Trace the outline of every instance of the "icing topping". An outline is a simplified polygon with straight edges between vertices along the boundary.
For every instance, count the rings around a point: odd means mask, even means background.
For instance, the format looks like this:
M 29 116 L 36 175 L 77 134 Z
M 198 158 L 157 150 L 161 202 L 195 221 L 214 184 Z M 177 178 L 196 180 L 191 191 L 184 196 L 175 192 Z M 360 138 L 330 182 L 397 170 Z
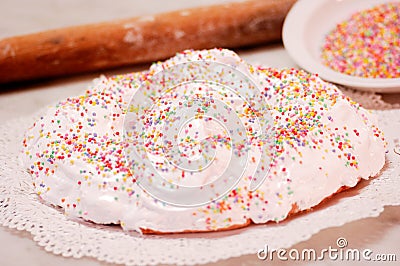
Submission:
M 354 187 L 361 178 L 366 179 L 378 173 L 385 161 L 385 144 L 382 133 L 375 125 L 374 117 L 366 110 L 346 97 L 332 84 L 322 81 L 318 76 L 292 69 L 279 70 L 248 65 L 231 51 L 220 49 L 202 51 L 186 51 L 167 61 L 154 64 L 149 71 L 101 78 L 81 96 L 67 99 L 51 108 L 29 129 L 23 142 L 23 162 L 32 175 L 37 193 L 46 201 L 62 207 L 67 215 L 75 216 L 98 223 L 119 223 L 124 229 L 140 231 L 146 229 L 162 232 L 170 232 L 215 230 L 243 224 L 250 219 L 255 223 L 284 220 L 295 205 L 300 210 L 310 209 L 343 186 Z M 137 181 L 148 177 L 136 175 L 132 163 L 143 163 L 127 156 L 126 119 L 132 110 L 132 99 L 137 91 L 159 71 L 182 63 L 200 60 L 218 62 L 247 74 L 261 92 L 271 118 L 273 135 L 264 143 L 266 148 L 260 148 L 256 140 L 248 146 L 248 156 L 239 182 L 223 196 L 204 205 L 183 207 L 169 204 L 146 193 Z M 216 162 L 210 167 L 211 171 L 195 180 L 187 175 L 177 175 L 174 167 L 162 173 L 183 185 L 197 186 L 210 182 L 210 173 L 218 175 L 226 170 L 232 152 L 237 150 L 228 147 L 230 139 L 225 136 L 230 129 L 208 121 L 203 118 L 185 124 L 179 138 L 209 136 L 216 132 L 222 133 L 211 139 L 220 144 L 214 147 Z M 248 124 L 257 117 L 249 106 L 234 95 L 230 96 L 221 90 L 204 90 L 197 99 L 207 105 L 209 98 L 231 100 L 232 113 L 238 116 L 245 126 L 248 138 L 250 130 L 263 131 L 256 123 L 254 129 Z M 265 179 L 253 192 L 249 185 L 264 153 L 268 153 L 268 169 L 262 168 L 266 175 Z M 144 150 L 154 164 L 160 158 L 155 145 L 157 136 L 152 136 L 152 131 L 144 131 L 148 146 Z M 194 160 L 204 153 L 198 151 L 200 142 L 193 142 L 181 141 L 178 148 L 192 152 Z M 173 102 L 173 93 L 158 98 L 158 102 L 170 100 L 175 105 L 179 100 Z M 156 108 L 147 113 L 162 111 L 163 115 L 168 110 Z M 162 129 L 156 128 L 155 132 L 163 134 Z M 178 91 L 179 96 L 188 95 Z M 155 170 L 163 172 L 162 167 Z M 190 87 L 195 91 L 200 88 Z

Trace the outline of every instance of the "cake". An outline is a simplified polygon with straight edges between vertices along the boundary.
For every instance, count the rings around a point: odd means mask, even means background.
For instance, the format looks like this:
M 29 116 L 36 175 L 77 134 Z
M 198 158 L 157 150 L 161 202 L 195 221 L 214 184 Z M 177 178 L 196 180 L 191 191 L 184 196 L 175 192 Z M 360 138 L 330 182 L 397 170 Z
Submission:
M 280 222 L 292 214 L 312 208 L 344 188 L 354 187 L 361 180 L 377 175 L 385 163 L 385 142 L 372 114 L 347 97 L 334 85 L 321 80 L 317 75 L 294 69 L 276 69 L 249 65 L 231 51 L 222 49 L 185 51 L 166 61 L 153 64 L 148 71 L 100 78 L 81 96 L 69 98 L 47 109 L 45 113 L 26 133 L 23 142 L 22 162 L 31 175 L 34 188 L 40 198 L 54 206 L 60 206 L 68 217 L 77 217 L 100 224 L 120 224 L 124 230 L 133 230 L 142 233 L 164 233 L 197 232 L 227 230 L 271 221 Z M 180 86 L 177 75 L 196 76 L 204 81 Z M 158 82 L 170 82 L 172 87 L 150 90 Z M 165 195 L 177 192 L 177 201 Z M 212 186 L 220 186 L 226 182 L 225 192 Z M 252 83 L 252 92 L 241 81 Z M 162 72 L 174 68 L 173 74 Z M 157 175 L 164 177 L 160 184 Z M 141 104 L 150 108 L 141 110 Z M 208 82 L 212 74 L 215 80 Z

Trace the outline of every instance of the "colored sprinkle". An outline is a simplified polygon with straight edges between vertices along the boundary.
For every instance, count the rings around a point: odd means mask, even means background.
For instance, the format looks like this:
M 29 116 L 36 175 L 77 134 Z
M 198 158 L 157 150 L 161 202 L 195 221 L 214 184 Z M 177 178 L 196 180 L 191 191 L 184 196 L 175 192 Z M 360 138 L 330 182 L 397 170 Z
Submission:
M 347 20 L 340 23 L 327 35 L 323 46 L 321 55 L 323 63 L 334 70 L 348 75 L 369 78 L 400 78 L 400 3 L 397 2 L 378 5 L 372 8 L 359 12 L 355 13 Z

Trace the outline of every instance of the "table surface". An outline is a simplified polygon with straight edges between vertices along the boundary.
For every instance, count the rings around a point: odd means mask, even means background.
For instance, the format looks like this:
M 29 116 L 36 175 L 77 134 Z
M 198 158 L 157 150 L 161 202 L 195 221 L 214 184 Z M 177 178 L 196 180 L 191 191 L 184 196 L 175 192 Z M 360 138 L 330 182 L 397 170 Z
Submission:
M 142 15 L 196 6 L 200 5 L 199 1 L 188 1 L 170 0 L 166 3 L 162 0 L 141 1 L 135 0 L 71 0 L 67 1 L 59 0 L 1 0 L 0 5 L 0 38 L 60 27 Z M 338 237 L 345 237 L 348 241 L 352 248 L 369 248 L 375 252 L 386 253 L 396 253 L 398 262 L 400 258 L 400 207 L 386 207 L 379 217 L 362 219 L 339 227 L 326 229 L 318 233 L 308 240 L 300 243 L 293 247 L 300 250 L 304 248 L 324 248 L 334 244 Z M 92 73 L 83 75 L 38 83 L 34 82 L 12 87 L 1 87 L 0 92 L 0 121 L 5 121 L 19 117 L 29 115 L 52 103 L 82 92 L 94 78 L 98 77 L 100 73 Z M 78 259 L 66 258 L 48 253 L 36 244 L 29 233 L 0 227 L 0 265 L 73 265 L 77 266 L 90 265 L 111 265 L 89 258 Z M 286 52 L 281 44 L 272 44 L 238 51 L 239 55 L 251 63 L 258 63 L 274 67 L 297 67 Z M 256 254 L 220 261 L 214 265 L 266 265 L 267 262 L 258 260 Z M 117 69 L 104 72 L 106 75 L 136 71 L 146 69 L 148 65 Z M 400 102 L 400 94 L 382 95 L 384 100 L 391 103 Z M 205 5 L 224 2 L 229 0 L 202 0 L 201 5 Z M 330 260 L 313 264 L 325 265 L 336 264 Z M 269 260 L 268 265 L 278 265 L 283 262 Z M 396 265 L 393 261 L 387 265 Z M 309 264 L 303 261 L 302 265 Z

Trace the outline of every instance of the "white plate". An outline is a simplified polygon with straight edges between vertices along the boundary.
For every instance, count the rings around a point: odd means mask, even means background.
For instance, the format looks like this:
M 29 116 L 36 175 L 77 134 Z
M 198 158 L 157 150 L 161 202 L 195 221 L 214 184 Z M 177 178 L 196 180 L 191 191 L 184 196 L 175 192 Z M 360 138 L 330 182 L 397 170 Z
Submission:
M 325 36 L 339 23 L 347 19 L 356 12 L 370 8 L 381 3 L 394 2 L 400 2 L 400 0 L 320 0 L 300 0 L 294 4 L 286 17 L 283 28 L 283 39 L 284 45 L 288 53 L 299 66 L 308 71 L 314 73 L 318 73 L 320 77 L 328 81 L 366 91 L 383 92 L 400 92 L 400 78 L 382 79 L 384 78 L 366 78 L 351 76 L 337 72 L 324 65 L 321 61 L 320 53 Z

